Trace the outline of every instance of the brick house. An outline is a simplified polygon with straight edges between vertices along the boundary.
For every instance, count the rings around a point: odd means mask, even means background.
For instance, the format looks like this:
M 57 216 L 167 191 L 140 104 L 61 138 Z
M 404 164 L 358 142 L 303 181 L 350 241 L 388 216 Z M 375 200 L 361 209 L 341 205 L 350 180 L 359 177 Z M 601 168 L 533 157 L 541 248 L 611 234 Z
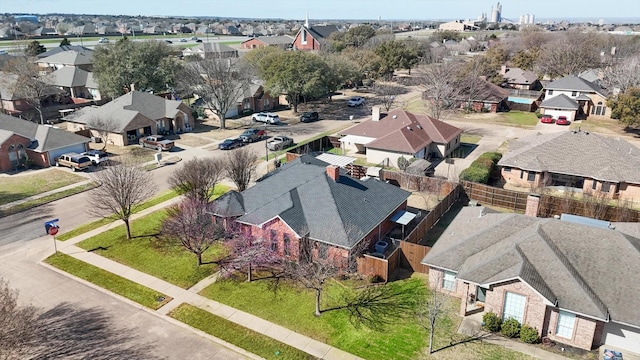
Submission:
M 331 34 L 340 30 L 334 25 L 309 26 L 309 20 L 307 19 L 304 25 L 299 30 L 295 36 L 292 43 L 292 48 L 299 50 L 320 50 Z
M 556 342 L 587 350 L 606 345 L 637 352 L 640 341 L 640 314 L 632 304 L 637 304 L 640 288 L 634 277 L 640 270 L 640 240 L 593 220 L 589 220 L 591 225 L 551 218 L 543 219 L 525 215 L 498 213 L 483 207 L 465 207 L 456 217 L 423 260 L 422 264 L 429 266 L 429 279 L 431 287 L 461 299 L 460 316 L 481 312 L 493 312 L 503 319 L 514 318 L 537 329 L 540 335 Z M 531 196 L 529 206 L 535 207 L 539 198 Z
M 343 136 L 340 140 L 342 148 L 352 151 L 363 152 L 367 154 L 367 162 L 375 164 L 384 163 L 397 168 L 397 160 L 402 156 L 407 159 L 414 158 L 420 159 L 445 158 L 460 145 L 460 135 L 463 130 L 426 115 L 418 115 L 399 109 L 392 110 L 387 113 L 380 113 L 380 107 L 374 107 L 372 118 L 340 132 Z
M 508 183 L 519 187 L 536 188 L 547 186 L 558 186 L 573 187 L 584 193 L 604 194 L 613 199 L 640 199 L 640 149 L 620 138 L 612 138 L 578 130 L 533 135 L 513 141 L 509 145 L 509 149 L 498 163 L 503 179 Z
M 565 116 L 571 121 L 575 119 L 586 119 L 589 115 L 600 116 L 610 118 L 611 114 L 611 109 L 606 107 L 607 91 L 601 88 L 596 84 L 574 75 L 570 75 L 552 82 L 545 86 L 545 99 L 540 105 L 541 113 L 551 115 L 556 118 L 559 116 Z
M 59 129 L 38 124 L 3 114 L 0 114 L 0 173 L 16 169 L 25 164 L 27 157 L 32 164 L 41 167 L 48 167 L 55 163 L 55 159 L 64 153 L 75 152 L 82 152 L 87 150 L 90 139 Z
M 246 236 L 264 240 L 284 257 L 295 260 L 300 257 L 301 252 L 310 252 L 314 257 L 340 259 L 347 262 L 353 249 L 358 248 L 364 243 L 370 244 L 386 235 L 395 225 L 391 219 L 398 211 L 406 208 L 409 192 L 374 178 L 360 180 L 349 177 L 344 170 L 317 159 L 310 155 L 305 155 L 286 164 L 242 193 L 231 191 L 214 201 L 214 216 L 228 228 L 234 226 Z
M 240 45 L 241 49 L 247 49 L 247 50 L 259 48 L 272 47 L 277 47 L 283 49 L 287 49 L 291 47 L 294 39 L 293 37 L 286 35 L 282 36 L 264 36 L 254 37 L 244 41 Z

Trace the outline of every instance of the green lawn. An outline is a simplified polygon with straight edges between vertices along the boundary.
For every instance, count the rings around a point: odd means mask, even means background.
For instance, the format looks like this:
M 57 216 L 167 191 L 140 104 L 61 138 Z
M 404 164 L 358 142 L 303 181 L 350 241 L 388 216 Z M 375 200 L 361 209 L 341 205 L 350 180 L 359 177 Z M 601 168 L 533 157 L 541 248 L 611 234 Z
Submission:
M 0 177 L 0 205 L 9 203 L 69 185 L 86 180 L 88 179 L 81 176 L 67 171 L 55 169 L 45 171 L 40 171 L 32 175 L 23 175 L 7 176 Z
M 261 357 L 267 359 L 314 359 L 314 357 L 304 352 L 266 336 L 255 332 L 230 321 L 188 304 L 182 304 L 168 315 L 178 320 L 211 335 L 237 346 Z
M 90 250 L 98 254 L 181 287 L 188 288 L 216 271 L 217 266 L 213 264 L 197 265 L 197 259 L 195 255 L 178 245 L 170 246 L 159 240 L 158 236 L 162 221 L 166 216 L 166 210 L 161 210 L 133 221 L 132 226 L 132 240 L 127 240 L 124 224 L 81 242 L 77 245 L 86 250 Z M 204 263 L 216 260 L 221 256 L 223 250 L 221 245 L 214 245 L 203 254 Z
M 171 299 L 167 296 L 156 291 L 112 273 L 87 263 L 65 254 L 59 253 L 46 258 L 45 262 L 55 267 L 92 283 L 129 299 L 147 307 L 155 310 L 159 308 Z
M 271 152 L 268 154 L 268 158 L 264 157 L 260 158 L 263 160 L 275 159 L 274 158 L 283 154 L 294 148 L 304 145 L 313 141 L 335 133 L 346 128 L 351 126 L 353 124 L 349 123 L 340 127 L 327 131 L 312 137 L 294 145 L 288 148 L 277 151 Z
M 509 111 L 510 112 L 498 113 L 502 122 L 511 125 L 524 127 L 535 126 L 539 120 L 535 114 L 531 112 Z
M 474 134 L 464 133 L 462 133 L 460 138 L 460 142 L 463 143 L 474 144 L 478 144 L 478 143 L 482 137 L 482 136 Z
M 91 183 L 82 185 L 48 195 L 35 199 L 26 201 L 14 206 L 4 210 L 0 210 L 0 216 L 5 216 L 23 211 L 41 205 L 48 203 L 89 190 L 95 187 L 95 183 Z

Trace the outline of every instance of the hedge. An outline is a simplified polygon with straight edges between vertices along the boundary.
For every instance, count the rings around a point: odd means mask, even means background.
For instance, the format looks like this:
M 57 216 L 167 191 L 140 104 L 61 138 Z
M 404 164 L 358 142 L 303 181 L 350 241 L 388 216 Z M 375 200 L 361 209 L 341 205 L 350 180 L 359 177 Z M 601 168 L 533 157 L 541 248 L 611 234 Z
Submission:
M 469 167 L 461 172 L 460 179 L 462 180 L 486 184 L 488 183 L 492 173 L 496 170 L 496 165 L 503 155 L 497 152 L 487 152 L 480 155 L 477 159 L 473 161 Z

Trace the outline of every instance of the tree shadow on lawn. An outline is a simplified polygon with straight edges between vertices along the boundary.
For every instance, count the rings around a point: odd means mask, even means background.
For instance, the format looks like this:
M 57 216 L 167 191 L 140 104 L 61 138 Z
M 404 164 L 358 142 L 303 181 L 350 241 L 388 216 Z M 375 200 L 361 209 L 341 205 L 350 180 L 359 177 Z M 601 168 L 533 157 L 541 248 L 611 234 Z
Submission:
M 478 331 L 478 332 L 471 336 L 467 336 L 459 334 L 455 334 L 451 336 L 451 340 L 449 344 L 443 347 L 433 350 L 432 354 L 463 344 L 478 341 L 482 342 L 482 340 L 488 338 L 493 334 L 489 333 L 486 333 Z M 458 336 L 463 336 L 463 339 L 457 339 Z

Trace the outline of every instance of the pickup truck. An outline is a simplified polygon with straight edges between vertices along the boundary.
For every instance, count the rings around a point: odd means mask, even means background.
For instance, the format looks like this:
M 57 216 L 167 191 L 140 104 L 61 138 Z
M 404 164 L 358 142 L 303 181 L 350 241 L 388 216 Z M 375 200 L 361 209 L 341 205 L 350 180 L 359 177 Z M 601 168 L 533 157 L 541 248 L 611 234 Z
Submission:
M 109 161 L 109 157 L 107 153 L 103 151 L 97 150 L 92 150 L 79 154 L 88 157 L 91 161 L 93 165 L 96 165 L 103 164 Z
M 273 139 L 267 142 L 267 148 L 272 151 L 276 151 L 284 149 L 293 145 L 294 143 L 293 139 L 290 138 L 285 136 L 275 136 Z
M 69 153 L 59 156 L 55 161 L 55 166 L 59 167 L 60 166 L 70 167 L 74 172 L 80 170 L 84 170 L 89 168 L 92 164 L 91 160 L 86 156 L 75 153 Z
M 153 148 L 159 151 L 167 150 L 167 151 L 174 147 L 174 142 L 169 140 L 165 140 L 162 136 L 148 136 L 140 139 L 139 142 L 140 146 L 143 147 Z
M 243 132 L 243 133 L 239 135 L 239 137 L 243 142 L 248 143 L 261 140 L 266 136 L 265 130 L 259 129 L 248 129 Z

